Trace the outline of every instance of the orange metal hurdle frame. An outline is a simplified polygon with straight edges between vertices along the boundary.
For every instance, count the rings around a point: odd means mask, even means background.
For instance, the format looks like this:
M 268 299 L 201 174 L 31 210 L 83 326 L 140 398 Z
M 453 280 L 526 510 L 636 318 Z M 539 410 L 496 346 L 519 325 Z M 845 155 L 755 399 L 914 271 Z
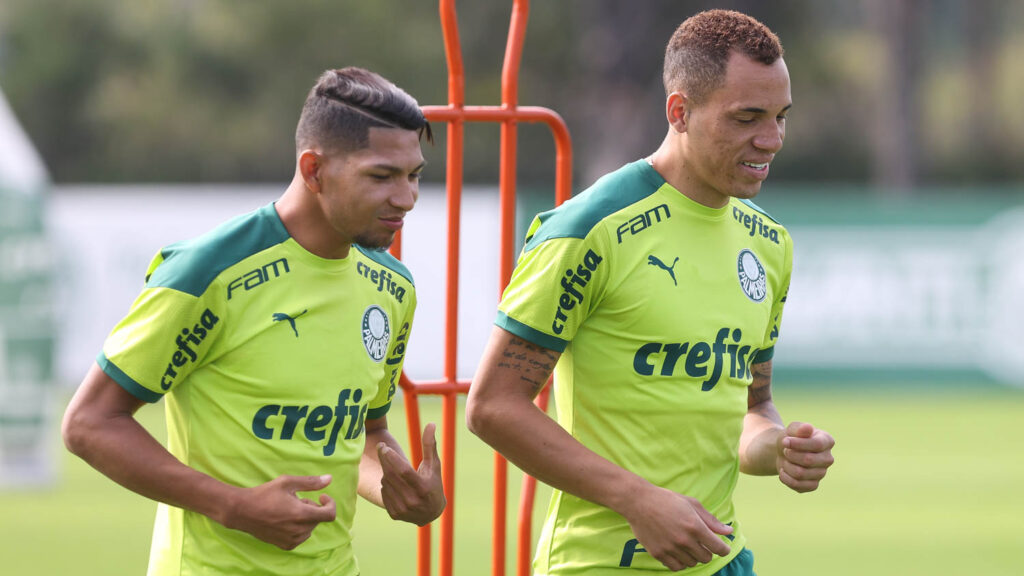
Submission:
M 422 458 L 421 435 L 418 398 L 421 394 L 443 396 L 441 426 L 441 454 L 444 486 L 448 505 L 440 519 L 439 576 L 451 576 L 453 568 L 453 525 L 455 500 L 455 446 L 457 395 L 468 393 L 470 381 L 457 379 L 459 237 L 461 196 L 463 183 L 464 127 L 466 122 L 501 122 L 499 195 L 500 213 L 499 296 L 510 280 L 515 256 L 515 199 L 517 152 L 517 123 L 522 122 L 543 122 L 552 130 L 556 147 L 555 205 L 559 205 L 571 197 L 571 143 L 567 126 L 558 114 L 547 108 L 518 105 L 518 76 L 529 8 L 529 0 L 514 0 L 502 74 L 501 106 L 466 106 L 464 95 L 465 80 L 454 0 L 440 0 L 439 8 L 448 69 L 448 106 L 423 106 L 427 120 L 447 122 L 446 182 L 448 225 L 446 295 L 445 358 L 442 380 L 414 382 L 403 372 L 400 382 L 404 395 L 412 458 L 417 467 Z M 499 454 L 494 455 L 495 490 L 493 509 L 492 576 L 505 576 L 506 530 L 507 463 Z M 532 477 L 524 476 L 518 518 L 517 574 L 524 576 L 530 571 L 531 521 L 536 482 Z M 430 576 L 432 528 L 429 524 L 418 530 L 417 572 L 419 576 Z M 550 389 L 547 385 L 535 402 L 542 409 L 546 409 Z M 391 250 L 396 257 L 401 257 L 401 238 L 399 234 Z

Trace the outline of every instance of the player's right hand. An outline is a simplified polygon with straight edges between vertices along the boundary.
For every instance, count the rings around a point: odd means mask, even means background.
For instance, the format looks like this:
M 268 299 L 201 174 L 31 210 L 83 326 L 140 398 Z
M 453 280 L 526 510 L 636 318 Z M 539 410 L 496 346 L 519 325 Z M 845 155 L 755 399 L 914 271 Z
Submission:
M 732 548 L 718 536 L 732 534 L 733 528 L 720 521 L 703 507 L 697 500 L 657 486 L 653 486 L 633 501 L 634 505 L 625 515 L 637 539 L 648 553 L 672 571 L 677 571 L 711 561 L 715 555 L 726 556 Z
M 297 496 L 298 492 L 321 490 L 330 484 L 332 476 L 292 476 L 282 475 L 269 482 L 255 487 L 242 489 L 240 496 L 230 507 L 230 511 L 224 525 L 230 528 L 244 531 L 261 540 L 287 550 L 293 549 L 308 539 L 318 524 L 336 520 L 336 505 L 332 498 L 326 494 L 319 495 L 319 503 Z
M 423 458 L 417 470 L 413 469 L 410 463 L 401 455 L 382 442 L 377 447 L 379 459 L 383 473 L 381 481 L 381 494 L 384 506 L 392 518 L 423 526 L 435 520 L 443 511 L 447 503 L 443 488 L 441 462 L 438 454 L 435 433 L 436 426 L 432 423 L 426 425 L 422 437 L 422 448 Z

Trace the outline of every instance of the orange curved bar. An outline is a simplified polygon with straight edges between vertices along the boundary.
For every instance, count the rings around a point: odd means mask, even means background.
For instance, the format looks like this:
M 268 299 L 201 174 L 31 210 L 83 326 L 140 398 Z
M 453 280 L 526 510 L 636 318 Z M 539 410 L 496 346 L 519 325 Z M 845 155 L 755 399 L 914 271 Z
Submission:
M 448 106 L 423 106 L 423 111 L 428 120 L 447 122 L 446 190 L 448 222 L 444 375 L 441 380 L 414 382 L 403 373 L 399 382 L 407 396 L 406 413 L 413 462 L 418 465 L 422 458 L 420 419 L 418 400 L 422 394 L 443 396 L 440 440 L 443 478 L 448 505 L 440 519 L 439 572 L 441 576 L 451 576 L 453 569 L 453 540 L 456 416 L 458 395 L 468 393 L 470 381 L 456 378 L 457 354 L 459 247 L 460 211 L 463 182 L 464 126 L 466 122 L 501 122 L 500 213 L 499 296 L 511 277 L 514 259 L 517 123 L 522 122 L 543 122 L 552 130 L 556 147 L 556 206 L 571 197 L 571 142 L 568 130 L 561 117 L 549 109 L 537 107 L 518 107 L 518 76 L 529 8 L 529 0 L 514 0 L 502 74 L 502 106 L 464 106 L 465 79 L 454 0 L 439 0 L 439 9 L 448 69 Z M 494 527 L 492 569 L 494 576 L 503 576 L 505 572 L 507 465 L 502 456 L 495 454 Z M 530 553 L 529 531 L 523 532 L 524 515 L 528 527 L 532 508 L 535 480 L 524 478 L 524 497 L 520 507 L 520 557 L 523 547 Z M 431 546 L 431 529 L 429 525 L 419 529 L 417 572 L 420 576 L 430 576 Z M 391 252 L 400 259 L 402 238 L 398 234 Z M 546 406 L 547 391 L 537 398 Z
M 458 28 L 457 18 L 455 6 L 455 0 L 440 0 L 439 10 L 448 71 L 449 104 L 461 107 L 464 103 L 464 91 L 465 79 Z

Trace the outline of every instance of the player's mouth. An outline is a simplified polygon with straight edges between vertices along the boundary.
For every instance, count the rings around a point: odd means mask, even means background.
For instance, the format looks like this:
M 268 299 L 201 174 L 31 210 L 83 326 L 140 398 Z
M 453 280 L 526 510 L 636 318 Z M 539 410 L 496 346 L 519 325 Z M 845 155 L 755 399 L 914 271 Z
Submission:
M 762 180 L 766 178 L 769 172 L 769 162 L 759 163 L 743 161 L 741 164 L 745 169 L 749 173 L 758 179 Z
M 394 231 L 398 231 L 403 227 L 404 221 L 403 217 L 397 216 L 399 217 L 383 217 L 379 219 L 382 224 L 386 227 Z

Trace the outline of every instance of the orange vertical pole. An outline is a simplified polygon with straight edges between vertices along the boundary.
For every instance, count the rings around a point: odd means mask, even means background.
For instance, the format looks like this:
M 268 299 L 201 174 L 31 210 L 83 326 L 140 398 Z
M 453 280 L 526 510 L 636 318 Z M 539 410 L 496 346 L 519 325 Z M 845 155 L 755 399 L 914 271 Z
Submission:
M 463 167 L 465 122 L 501 122 L 500 207 L 500 250 L 499 259 L 500 291 L 510 280 L 514 258 L 517 122 L 544 122 L 552 131 L 556 146 L 556 205 L 564 202 L 571 194 L 571 143 L 566 125 L 556 113 L 544 108 L 518 106 L 518 74 L 528 12 L 528 0 L 514 0 L 502 77 L 502 106 L 464 106 L 464 75 L 454 0 L 439 0 L 439 7 L 448 71 L 449 102 L 447 106 L 423 106 L 427 120 L 447 122 L 446 180 L 448 231 L 444 377 L 441 381 L 414 382 L 403 373 L 400 383 L 407 396 L 406 413 L 414 465 L 422 460 L 418 398 L 425 393 L 443 395 L 441 433 L 442 471 L 448 505 L 440 519 L 439 572 L 441 576 L 451 576 L 453 569 L 455 486 L 455 440 L 458 395 L 468 393 L 469 382 L 457 380 L 459 236 Z M 507 462 L 496 454 L 492 574 L 504 576 L 505 568 L 506 530 Z M 419 576 L 430 576 L 431 544 L 430 525 L 418 530 L 417 572 Z M 528 524 L 532 508 L 534 480 L 526 476 L 525 481 L 531 481 L 529 497 L 520 504 L 520 557 L 524 546 L 528 555 L 530 547 L 529 531 L 522 531 L 524 513 Z M 400 233 L 391 251 L 400 258 L 401 237 Z M 547 397 L 547 390 L 538 399 Z
M 417 468 L 423 459 L 418 392 L 417 388 L 403 371 L 398 382 L 403 390 L 405 406 L 406 422 L 410 440 L 409 448 L 412 465 Z M 427 525 L 417 529 L 417 573 L 422 576 L 430 576 L 431 527 Z M 391 254 L 397 259 L 401 260 L 402 234 L 399 230 L 390 249 Z
M 446 347 L 444 377 L 448 383 L 455 384 L 457 377 L 458 284 L 459 272 L 459 249 L 464 143 L 464 123 L 460 120 L 448 122 L 446 170 L 448 229 L 446 309 Z M 444 394 L 442 410 L 442 463 L 444 487 L 448 504 L 441 517 L 439 563 L 439 573 L 443 576 L 450 576 L 453 571 L 455 488 L 455 450 L 456 392 L 452 390 Z M 454 0 L 442 0 L 440 6 L 446 54 L 449 71 L 449 107 L 459 110 L 464 106 L 464 73 Z
M 517 133 L 517 121 L 514 113 L 501 123 L 499 192 L 500 222 L 499 289 L 503 290 L 510 280 L 513 266 L 516 201 Z M 518 74 L 528 14 L 528 0 L 514 0 L 502 72 L 502 110 L 515 112 L 518 104 Z M 496 451 L 494 458 L 495 493 L 493 499 L 492 572 L 493 576 L 505 576 L 507 539 L 506 530 L 507 508 L 507 461 Z

